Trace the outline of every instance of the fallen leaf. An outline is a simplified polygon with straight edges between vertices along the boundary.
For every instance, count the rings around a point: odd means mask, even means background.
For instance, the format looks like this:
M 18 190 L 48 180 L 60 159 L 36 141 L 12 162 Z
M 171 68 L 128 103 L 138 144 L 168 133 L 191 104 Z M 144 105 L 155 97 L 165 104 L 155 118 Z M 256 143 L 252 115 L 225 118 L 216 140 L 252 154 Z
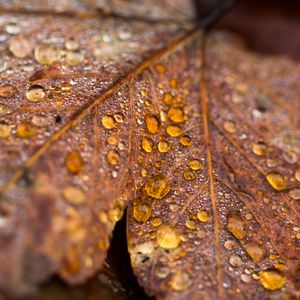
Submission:
M 297 94 L 298 88 L 299 66 L 283 58 L 266 58 L 253 55 L 231 43 L 226 35 L 216 34 L 208 37 L 183 19 L 191 17 L 188 9 L 181 14 L 174 2 L 143 1 L 141 7 L 132 3 L 126 6 L 117 0 L 100 6 L 92 1 L 70 1 L 59 3 L 54 7 L 46 2 L 22 5 L 1 1 L 3 41 L 1 45 L 1 102 L 0 129 L 1 157 L 0 180 L 1 185 L 0 254 L 0 291 L 17 297 L 31 293 L 37 285 L 56 272 L 69 284 L 82 283 L 102 267 L 115 223 L 122 217 L 123 209 L 128 205 L 128 242 L 133 267 L 140 283 L 150 295 L 167 299 L 205 298 L 209 299 L 242 298 L 259 299 L 299 295 L 299 203 L 299 124 Z M 153 22 L 151 18 L 164 20 L 169 13 L 172 20 Z

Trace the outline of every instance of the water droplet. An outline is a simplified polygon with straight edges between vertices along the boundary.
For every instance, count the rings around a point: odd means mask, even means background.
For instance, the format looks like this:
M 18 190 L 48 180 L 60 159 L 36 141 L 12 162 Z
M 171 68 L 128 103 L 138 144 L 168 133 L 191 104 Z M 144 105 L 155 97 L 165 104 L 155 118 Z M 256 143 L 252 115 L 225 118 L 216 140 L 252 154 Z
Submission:
M 159 152 L 164 153 L 168 152 L 170 150 L 170 146 L 168 142 L 166 141 L 160 141 L 158 144 L 158 148 Z
M 263 287 L 269 290 L 271 290 L 273 291 L 281 288 L 285 283 L 285 279 L 283 275 L 280 271 L 273 269 L 262 271 L 259 277 L 259 279 Z
M 178 87 L 178 83 L 176 79 L 174 78 L 170 80 L 170 87 L 176 89 Z
M 142 146 L 141 144 L 143 150 L 148 153 L 152 152 L 153 148 L 153 142 L 150 138 L 144 137 L 143 136 L 142 144 Z
M 173 226 L 169 225 L 162 225 L 158 228 L 157 233 L 157 242 L 160 247 L 166 249 L 174 249 L 178 247 L 181 241 L 180 238 L 180 236 L 177 231 Z
M 17 88 L 14 86 L 10 84 L 5 84 L 0 86 L 0 97 L 7 98 L 11 97 L 17 92 Z
M 76 51 L 67 51 L 66 54 L 66 61 L 69 66 L 73 66 L 77 65 L 83 61 L 85 57 L 83 53 Z
M 5 27 L 6 32 L 12 35 L 14 35 L 20 33 L 21 28 L 19 24 L 15 23 L 8 23 Z
M 69 153 L 66 158 L 66 164 L 68 171 L 72 174 L 78 174 L 82 169 L 84 165 L 84 162 L 80 154 L 81 153 L 75 152 L 77 151 L 73 151 Z
M 145 185 L 145 191 L 146 191 L 148 195 L 156 199 L 161 199 L 169 193 L 170 189 L 170 185 L 168 179 L 161 175 L 157 175 L 155 176 L 154 176 L 149 179 L 148 180 Z
M 188 165 L 191 169 L 195 171 L 200 170 L 202 166 L 201 167 L 201 162 L 198 160 L 197 159 L 189 161 Z
M 11 131 L 13 127 L 13 125 L 1 124 L 0 125 L 0 138 L 6 138 L 10 136 L 11 135 Z
M 169 92 L 166 92 L 164 95 L 164 100 L 165 104 L 169 106 L 170 105 L 173 103 L 174 99 L 173 95 Z
M 120 157 L 118 153 L 116 151 L 112 150 L 110 150 L 107 155 L 107 159 L 110 165 L 114 165 L 113 166 L 118 164 L 119 162 Z
M 197 214 L 197 217 L 199 221 L 204 222 L 208 222 L 209 220 L 209 213 L 205 210 L 199 210 Z
M 166 278 L 170 273 L 169 269 L 166 267 L 160 267 L 158 268 L 157 268 L 155 272 L 158 277 L 162 279 Z
M 265 156 L 266 154 L 267 146 L 264 142 L 260 141 L 258 142 L 257 142 L 252 145 L 252 149 L 255 154 L 259 156 Z
M 123 214 L 123 209 L 118 203 L 113 209 L 109 210 L 108 214 L 109 218 L 112 222 L 117 222 L 122 218 Z
M 194 220 L 188 219 L 187 221 L 186 219 L 185 225 L 187 228 L 192 230 L 196 228 L 196 222 Z
M 141 173 L 142 177 L 146 177 L 148 172 L 147 171 L 147 170 L 143 168 L 142 170 L 141 168 Z
M 275 190 L 280 191 L 284 190 L 286 186 L 286 182 L 284 176 L 281 174 L 275 171 L 271 172 L 266 175 L 266 178 L 268 182 Z
M 164 65 L 160 64 L 156 64 L 155 67 L 156 72 L 161 75 L 163 75 L 166 71 L 166 67 Z
M 29 89 L 26 93 L 26 95 L 27 99 L 31 102 L 37 102 L 41 100 L 45 97 L 45 92 L 42 86 L 38 85 L 34 85 L 29 88 Z
M 145 223 L 150 217 L 152 212 L 152 208 L 149 203 L 140 199 L 135 199 L 134 201 L 133 212 L 133 216 L 136 221 L 140 223 Z
M 65 42 L 65 46 L 67 50 L 77 50 L 79 47 L 79 45 L 76 41 L 72 40 L 68 40 Z
M 231 121 L 225 121 L 224 124 L 224 128 L 227 132 L 231 133 L 235 133 L 237 128 L 236 129 L 236 125 L 235 122 Z
M 170 120 L 176 123 L 180 123 L 185 121 L 185 117 L 183 109 L 179 107 L 172 107 L 168 112 L 168 116 Z
M 84 193 L 80 188 L 73 186 L 67 186 L 63 191 L 63 196 L 66 201 L 73 205 L 79 205 L 83 203 L 85 194 Z
M 249 89 L 247 85 L 242 83 L 238 84 L 235 86 L 236 91 L 240 94 L 242 95 L 246 95 L 248 93 Z
M 240 267 L 243 263 L 243 262 L 240 256 L 236 255 L 231 255 L 233 256 L 230 256 L 229 260 L 229 264 L 234 267 Z
M 172 289 L 178 292 L 186 290 L 192 283 L 192 281 L 189 274 L 186 272 L 182 270 L 180 270 L 175 273 L 170 281 L 170 285 Z
M 115 135 L 114 133 L 110 135 L 107 139 L 107 143 L 110 145 L 116 145 L 118 143 L 118 139 L 116 135 L 116 133 Z
M 300 168 L 298 168 L 295 172 L 295 176 L 296 180 L 300 182 Z
M 20 35 L 16 36 L 11 40 L 9 47 L 9 50 L 12 52 L 15 57 L 20 58 L 24 58 L 30 54 L 33 48 L 33 44 L 32 43 L 27 37 Z
M 155 227 L 160 226 L 162 222 L 162 219 L 157 217 L 158 218 L 153 218 L 155 219 L 151 220 L 151 225 Z
M 108 249 L 110 245 L 108 240 L 106 239 L 104 240 L 98 240 L 97 244 L 99 249 L 103 251 L 108 250 Z
M 36 129 L 34 125 L 31 122 L 27 121 L 22 121 L 17 127 L 17 133 L 19 137 L 24 138 L 29 138 L 33 137 L 36 133 Z
M 193 180 L 197 177 L 196 176 L 192 171 L 188 170 L 186 171 L 185 171 L 183 175 L 186 180 L 189 181 Z
M 166 130 L 169 136 L 170 135 L 172 137 L 179 137 L 177 136 L 181 135 L 182 131 L 180 127 L 177 125 L 169 125 Z
M 40 44 L 34 48 L 34 56 L 36 61 L 41 64 L 49 65 L 58 60 L 61 58 L 61 52 L 56 45 L 43 43 L 44 44 Z
M 159 127 L 160 125 L 159 121 L 157 117 L 153 115 L 147 115 L 145 118 L 146 125 L 149 133 L 154 134 L 155 134 L 159 131 Z
M 266 252 L 264 248 L 262 246 L 252 243 L 254 244 L 248 244 L 244 245 L 244 247 L 247 253 L 252 259 L 253 261 L 257 262 L 261 261 L 264 257 Z
M 111 129 L 115 128 L 116 125 L 115 122 L 114 118 L 111 116 L 103 116 L 101 120 L 102 122 L 103 127 L 107 129 Z
M 295 189 L 290 190 L 289 194 L 291 198 L 295 199 L 296 200 L 300 200 L 300 190 L 299 188 L 295 188 Z
M 115 113 L 113 117 L 114 117 L 115 121 L 118 123 L 122 123 L 124 120 L 124 116 L 120 113 Z
M 235 213 L 230 215 L 229 216 L 227 222 L 227 227 L 228 231 L 232 233 L 236 238 L 240 240 L 246 237 L 246 228 L 245 223 L 241 218 L 239 214 Z
M 241 280 L 246 283 L 249 283 L 251 280 L 251 276 L 250 276 L 246 274 L 242 274 L 241 276 Z
M 180 139 L 180 143 L 184 146 L 186 147 L 191 145 L 191 138 L 189 136 L 185 135 L 183 136 L 181 136 Z

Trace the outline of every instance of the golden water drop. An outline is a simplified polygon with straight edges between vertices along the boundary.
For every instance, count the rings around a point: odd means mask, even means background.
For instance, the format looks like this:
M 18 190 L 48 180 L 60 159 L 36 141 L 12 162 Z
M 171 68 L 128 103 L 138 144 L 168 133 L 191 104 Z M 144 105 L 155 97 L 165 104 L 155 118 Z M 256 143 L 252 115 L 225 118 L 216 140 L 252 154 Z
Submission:
M 186 219 L 185 225 L 187 228 L 192 230 L 196 228 L 196 226 L 197 226 L 195 221 L 190 219 L 188 219 L 187 221 Z
M 149 178 L 145 185 L 145 190 L 148 195 L 152 197 L 157 199 L 161 199 L 168 194 L 170 190 L 170 186 L 169 182 L 167 178 L 161 175 L 156 175 L 150 178 Z
M 201 162 L 199 160 L 195 159 L 190 161 L 189 161 L 188 165 L 191 169 L 195 171 L 200 170 L 202 166 L 201 167 Z
M 13 37 L 9 45 L 9 49 L 13 54 L 15 57 L 20 58 L 24 58 L 30 54 L 33 48 L 33 46 L 32 41 L 25 36 L 23 35 L 18 35 L 14 37 Z
M 185 117 L 183 109 L 179 107 L 172 107 L 168 112 L 168 116 L 170 120 L 176 123 L 180 123 L 185 121 Z
M 0 97 L 7 98 L 11 97 L 17 92 L 17 88 L 14 86 L 10 84 L 5 84 L 0 86 Z
M 186 135 L 180 137 L 180 142 L 183 146 L 187 147 L 191 145 L 191 141 L 192 141 L 190 137 Z
M 110 150 L 107 155 L 107 159 L 110 165 L 114 165 L 113 166 L 118 164 L 120 159 L 120 158 L 119 154 L 115 151 L 114 150 Z
M 296 200 L 300 200 L 300 189 L 298 188 L 296 188 L 289 191 L 289 196 L 294 199 Z
M 178 87 L 178 83 L 176 79 L 174 78 L 170 80 L 170 87 L 176 89 Z
M 158 218 L 154 218 L 151 222 L 151 225 L 155 227 L 157 227 L 161 225 L 162 221 L 162 219 L 157 217 Z
M 173 103 L 174 99 L 173 95 L 169 92 L 166 92 L 164 95 L 164 100 L 165 104 L 169 106 L 170 105 Z
M 199 210 L 197 214 L 197 217 L 199 221 L 204 222 L 204 223 L 209 221 L 209 213 L 205 210 Z
M 274 189 L 278 191 L 282 191 L 286 186 L 286 182 L 284 176 L 278 172 L 274 171 L 269 173 L 266 176 L 266 178 L 268 182 Z
M 234 214 L 229 215 L 227 222 L 227 227 L 228 231 L 232 233 L 236 238 L 240 240 L 246 237 L 246 227 L 245 223 L 238 214 L 234 213 Z
M 170 281 L 170 285 L 173 290 L 178 292 L 183 291 L 190 287 L 190 286 L 192 283 L 192 281 L 189 274 L 183 270 L 179 270 L 181 271 L 177 271 L 172 277 Z
M 29 88 L 29 89 L 26 93 L 26 95 L 27 99 L 31 102 L 37 102 L 41 100 L 45 97 L 45 92 L 42 86 L 38 85 L 34 85 Z
M 162 225 L 158 228 L 157 233 L 157 242 L 160 247 L 166 249 L 174 249 L 178 247 L 181 241 L 180 238 L 180 236 L 177 231 L 173 226 L 169 225 Z
M 231 133 L 235 133 L 236 131 L 236 126 L 235 122 L 231 121 L 225 121 L 224 124 L 224 128 L 227 132 Z
M 154 134 L 156 134 L 159 130 L 160 123 L 159 122 L 158 118 L 154 115 L 147 115 L 145 118 L 146 125 L 149 132 L 149 133 Z
M 40 44 L 34 48 L 34 56 L 37 62 L 41 64 L 49 65 L 58 60 L 61 58 L 61 52 L 56 45 L 52 44 L 42 43 L 44 44 Z
M 118 139 L 116 135 L 117 134 L 111 134 L 107 139 L 107 143 L 110 145 L 116 145 L 118 143 Z
M 146 177 L 148 173 L 146 169 L 142 168 L 144 169 L 141 169 L 141 173 L 142 177 Z
M 236 255 L 231 255 L 233 256 L 230 256 L 229 260 L 229 264 L 234 267 L 240 267 L 243 263 L 243 262 L 240 256 Z
M 123 214 L 123 209 L 118 203 L 113 209 L 109 210 L 108 214 L 109 218 L 111 221 L 112 222 L 116 222 L 120 220 L 122 218 Z
M 66 54 L 66 61 L 68 65 L 73 66 L 77 65 L 83 61 L 84 59 L 85 58 L 83 53 L 75 51 L 67 51 Z
M 172 137 L 179 137 L 177 136 L 181 135 L 182 131 L 180 127 L 177 125 L 169 125 L 166 130 L 168 134 Z
M 13 125 L 1 124 L 0 125 L 0 138 L 6 138 L 10 136 L 11 135 L 11 131 L 13 127 Z
M 256 154 L 258 156 L 265 156 L 266 154 L 267 149 L 267 145 L 264 142 L 260 141 L 258 142 L 257 142 L 252 145 L 252 149 L 255 155 Z
M 269 290 L 271 290 L 273 291 L 281 288 L 285 283 L 285 279 L 283 275 L 279 270 L 273 269 L 268 269 L 270 270 L 266 270 L 260 273 L 259 279 L 263 287 Z
M 36 133 L 36 129 L 34 125 L 31 122 L 27 121 L 22 121 L 17 127 L 17 133 L 19 137 L 24 138 L 29 138 L 33 137 Z
M 261 261 L 264 257 L 266 252 L 264 248 L 257 244 L 252 243 L 244 245 L 244 247 L 247 253 L 252 259 L 253 261 L 257 262 Z
M 156 64 L 155 67 L 154 67 L 157 73 L 163 75 L 166 71 L 166 67 L 164 65 L 160 64 Z
M 300 182 L 300 168 L 298 168 L 295 172 L 295 176 L 296 180 Z
M 193 180 L 197 177 L 196 176 L 192 171 L 188 170 L 186 171 L 185 171 L 183 175 L 186 180 L 189 181 Z
M 63 191 L 63 196 L 66 201 L 73 205 L 79 205 L 83 203 L 85 194 L 84 193 L 80 188 L 73 186 L 67 186 Z
M 158 144 L 158 148 L 159 152 L 164 153 L 168 152 L 170 150 L 170 146 L 168 142 L 166 141 L 160 141 Z
M 73 151 L 69 153 L 68 154 L 66 158 L 66 164 L 68 171 L 72 174 L 78 174 L 82 169 L 84 165 L 84 162 L 80 154 L 81 153 L 75 152 L 77 151 Z
M 153 142 L 150 138 L 144 137 L 143 136 L 142 144 L 142 146 L 141 144 L 143 150 L 148 153 L 152 152 L 153 148 Z
M 133 209 L 133 216 L 136 221 L 140 223 L 145 223 L 150 217 L 152 212 L 152 208 L 149 203 L 140 199 L 136 199 L 134 202 Z
M 114 117 L 115 121 L 118 123 L 122 123 L 124 120 L 124 116 L 120 113 L 115 113 L 113 117 Z
M 103 116 L 101 120 L 102 122 L 103 127 L 107 129 L 111 129 L 115 128 L 116 125 L 115 122 L 114 118 L 111 116 Z

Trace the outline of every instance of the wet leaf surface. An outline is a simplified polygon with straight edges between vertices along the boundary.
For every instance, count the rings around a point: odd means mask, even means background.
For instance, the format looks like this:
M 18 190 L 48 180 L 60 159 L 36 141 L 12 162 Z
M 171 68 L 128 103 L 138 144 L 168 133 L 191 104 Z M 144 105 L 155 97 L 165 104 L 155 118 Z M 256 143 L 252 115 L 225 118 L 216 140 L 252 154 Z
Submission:
M 191 18 L 191 14 L 171 1 L 145 1 L 139 6 L 133 2 L 126 5 L 121 1 L 103 2 L 100 7 L 92 1 L 66 1 L 53 6 L 47 2 L 23 4 L 1 0 L 0 87 L 0 181 L 1 187 L 0 246 L 0 291 L 13 297 L 31 294 L 37 286 L 55 273 L 69 284 L 82 284 L 103 267 L 113 229 L 127 207 L 127 235 L 132 267 L 140 284 L 149 295 L 161 299 L 282 299 L 299 296 L 300 244 L 299 211 L 300 152 L 299 105 L 299 65 L 285 57 L 269 57 L 252 54 L 240 47 L 231 36 L 219 33 L 205 34 L 182 19 Z M 66 291 L 58 280 L 48 286 L 39 294 L 47 299 L 52 292 L 81 299 L 106 296 L 106 289 L 94 279 L 83 289 Z M 107 266 L 101 273 L 117 284 L 118 299 L 126 299 L 128 288 Z M 177 21 L 175 11 L 170 19 L 165 17 L 173 8 L 181 16 Z M 107 298 L 113 295 L 108 287 Z M 154 23 L 149 19 L 164 19 Z

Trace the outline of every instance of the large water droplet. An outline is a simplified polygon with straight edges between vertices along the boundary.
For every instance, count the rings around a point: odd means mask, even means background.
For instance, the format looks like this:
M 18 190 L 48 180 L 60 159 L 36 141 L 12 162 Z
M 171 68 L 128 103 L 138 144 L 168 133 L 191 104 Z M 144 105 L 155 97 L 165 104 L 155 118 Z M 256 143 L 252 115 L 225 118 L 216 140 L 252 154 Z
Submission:
M 149 133 L 154 134 L 155 134 L 159 131 L 159 127 L 160 125 L 159 121 L 157 117 L 153 115 L 147 115 L 145 118 L 146 125 Z
M 37 102 L 42 100 L 45 96 L 45 92 L 42 86 L 38 85 L 34 85 L 30 87 L 26 94 L 27 99 L 31 102 Z
M 273 291 L 281 288 L 285 283 L 285 279 L 282 273 L 279 271 L 275 269 L 271 269 L 261 272 L 259 279 L 263 287 L 269 290 L 271 290 Z
M 173 107 L 169 110 L 168 115 L 169 119 L 174 122 L 176 123 L 180 123 L 185 121 L 185 117 L 183 109 L 179 107 Z
M 252 145 L 252 149 L 255 154 L 259 156 L 265 156 L 266 154 L 267 146 L 264 142 L 260 141 L 258 142 L 257 142 Z
M 145 190 L 149 196 L 150 196 L 157 199 L 161 199 L 168 194 L 170 190 L 170 186 L 169 182 L 167 178 L 161 175 L 157 175 L 148 179 L 148 180 L 145 185 Z
M 172 137 L 179 137 L 177 136 L 181 135 L 182 131 L 180 127 L 177 125 L 169 125 L 166 130 L 169 136 L 170 135 Z
M 11 97 L 17 92 L 17 88 L 14 86 L 10 84 L 5 84 L 0 86 L 0 97 L 7 98 Z
M 103 127 L 107 129 L 111 129 L 115 128 L 116 125 L 115 122 L 114 118 L 111 116 L 103 116 L 101 120 Z
M 192 283 L 192 281 L 189 274 L 185 271 L 183 270 L 179 270 L 181 271 L 177 271 L 172 277 L 170 281 L 171 288 L 176 291 L 178 292 L 186 290 Z
M 266 176 L 266 178 L 268 182 L 275 190 L 280 191 L 284 190 L 286 186 L 286 182 L 284 176 L 278 172 L 274 171 L 269 173 Z
M 162 225 L 158 228 L 157 233 L 157 242 L 160 247 L 166 249 L 174 249 L 178 247 L 181 241 L 180 238 L 180 236 L 177 231 L 173 226 L 169 225 Z

